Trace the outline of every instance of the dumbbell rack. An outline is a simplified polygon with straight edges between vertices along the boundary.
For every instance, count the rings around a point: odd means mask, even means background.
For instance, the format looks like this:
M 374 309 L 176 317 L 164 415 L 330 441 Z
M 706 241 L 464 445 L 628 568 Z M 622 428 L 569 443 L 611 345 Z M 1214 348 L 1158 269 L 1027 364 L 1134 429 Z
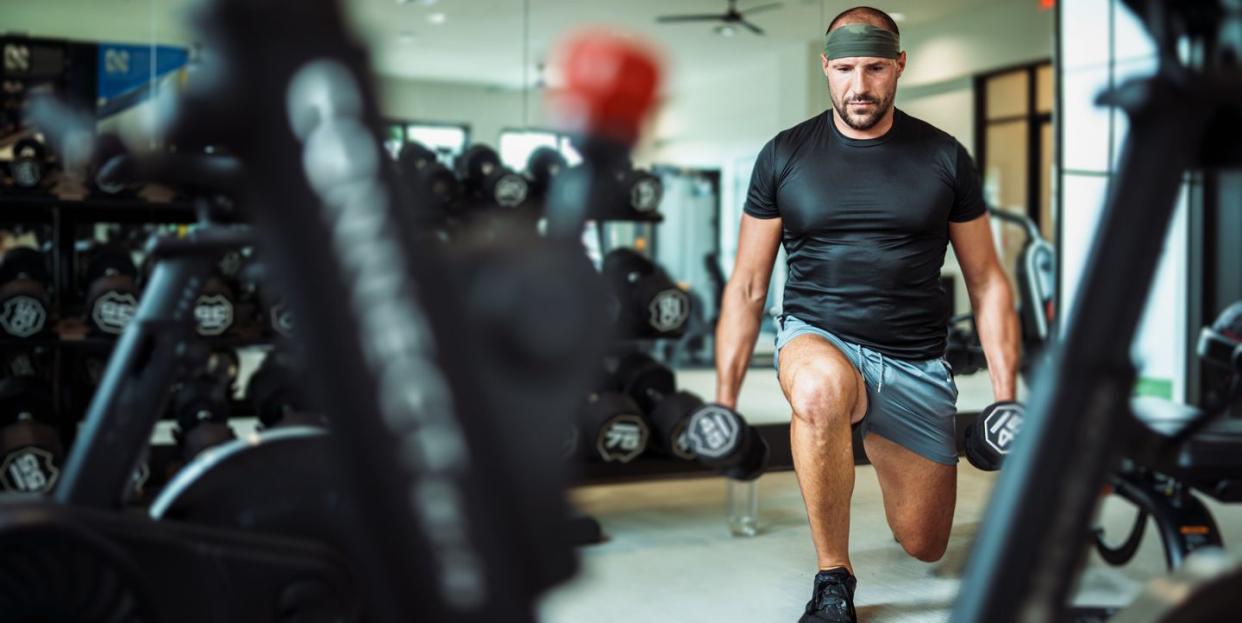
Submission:
M 78 315 L 84 305 L 75 283 L 76 244 L 79 226 L 99 223 L 188 225 L 197 222 L 197 213 L 189 202 L 180 201 L 158 202 L 135 198 L 93 198 L 69 200 L 47 195 L 0 195 L 0 226 L 13 224 L 49 226 L 51 234 L 51 269 L 53 295 L 49 315 L 58 321 L 50 334 L 22 338 L 0 337 L 0 348 L 51 349 L 50 376 L 55 412 L 64 418 L 69 405 L 65 401 L 67 373 L 65 351 L 108 353 L 116 342 L 115 338 L 60 333 L 63 319 Z M 270 340 L 257 336 L 237 335 L 201 338 L 205 344 L 215 347 L 239 347 L 267 344 Z M 151 447 L 151 465 L 164 464 L 173 455 L 169 448 Z M 244 412 L 248 407 L 234 401 L 234 412 Z M 163 470 L 152 469 L 152 484 L 158 484 L 156 475 Z
M 587 486 L 697 477 L 715 477 L 719 475 L 716 470 L 696 461 L 657 456 L 645 452 L 633 460 L 623 463 L 586 461 L 574 461 L 576 484 Z M 757 486 L 754 480 L 742 482 L 729 480 L 726 490 L 727 506 L 726 521 L 735 536 L 755 536 L 757 520 Z M 771 462 L 768 469 L 792 469 L 788 426 L 770 425 L 755 428 L 768 444 L 773 456 L 778 457 Z M 656 225 L 664 220 L 659 211 L 648 213 L 602 219 L 595 222 L 598 249 L 601 263 L 610 251 L 606 227 L 609 222 L 626 222 Z M 603 541 L 603 532 L 597 520 L 589 516 L 582 516 L 577 519 L 579 528 L 575 530 L 576 537 L 579 544 L 594 544 Z M 617 340 L 618 346 L 635 346 L 668 338 L 623 338 Z M 651 234 L 653 240 L 656 233 L 653 226 Z

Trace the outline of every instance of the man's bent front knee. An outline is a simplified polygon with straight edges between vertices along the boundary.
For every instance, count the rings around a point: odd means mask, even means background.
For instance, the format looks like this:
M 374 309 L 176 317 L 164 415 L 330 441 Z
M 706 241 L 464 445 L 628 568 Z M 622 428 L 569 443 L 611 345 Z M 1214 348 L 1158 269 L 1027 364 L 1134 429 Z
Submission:
M 789 392 L 789 401 L 796 417 L 814 427 L 829 426 L 843 422 L 848 424 L 857 406 L 859 395 L 856 371 L 846 363 L 829 361 L 806 364 L 794 374 Z

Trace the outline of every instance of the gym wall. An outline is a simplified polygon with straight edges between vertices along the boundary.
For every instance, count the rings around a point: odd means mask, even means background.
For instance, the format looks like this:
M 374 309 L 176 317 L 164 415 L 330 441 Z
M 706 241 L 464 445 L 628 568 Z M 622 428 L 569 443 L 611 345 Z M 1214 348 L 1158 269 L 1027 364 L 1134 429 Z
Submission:
M 1059 58 L 1061 93 L 1060 139 L 1059 214 L 1060 289 L 1058 317 L 1065 318 L 1070 314 L 1086 255 L 1095 233 L 1110 179 L 1117 166 L 1129 121 L 1123 113 L 1094 105 L 1097 94 L 1130 78 L 1151 74 L 1157 66 L 1152 42 L 1132 13 L 1116 0 L 1080 0 L 1060 5 L 1061 32 Z M 1136 392 L 1178 400 L 1186 399 L 1189 210 L 1188 197 L 1196 184 L 1186 182 L 1165 241 L 1165 249 L 1132 350 L 1141 378 Z

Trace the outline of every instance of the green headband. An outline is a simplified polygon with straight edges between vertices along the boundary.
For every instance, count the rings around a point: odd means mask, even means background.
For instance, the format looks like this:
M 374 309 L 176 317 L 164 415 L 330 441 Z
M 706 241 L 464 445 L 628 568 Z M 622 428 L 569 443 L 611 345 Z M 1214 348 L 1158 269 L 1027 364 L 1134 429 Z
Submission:
M 898 36 L 893 33 L 866 23 L 855 23 L 842 26 L 830 32 L 826 38 L 825 54 L 828 59 L 855 57 L 874 57 L 896 59 L 900 54 L 900 44 Z

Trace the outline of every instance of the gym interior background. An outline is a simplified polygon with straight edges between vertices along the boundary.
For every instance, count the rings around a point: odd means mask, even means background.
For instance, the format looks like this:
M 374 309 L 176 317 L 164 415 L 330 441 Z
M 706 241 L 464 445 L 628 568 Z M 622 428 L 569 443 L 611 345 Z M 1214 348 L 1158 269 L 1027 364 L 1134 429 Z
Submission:
M 822 112 L 829 104 L 819 57 L 826 21 L 852 3 L 826 0 L 786 0 L 748 16 L 764 33 L 723 21 L 658 23 L 661 14 L 724 12 L 726 0 L 344 0 L 348 28 L 369 54 L 384 144 L 395 160 L 413 142 L 450 169 L 476 143 L 491 146 L 503 167 L 522 173 L 536 148 L 551 148 L 571 167 L 583 160 L 545 98 L 564 82 L 555 69 L 554 46 L 568 31 L 599 24 L 630 32 L 660 50 L 667 75 L 659 100 L 632 152 L 633 167 L 659 178 L 658 215 L 590 222 L 582 241 L 597 264 L 616 249 L 631 249 L 660 267 L 685 295 L 684 327 L 626 342 L 675 372 L 676 387 L 710 401 L 714 395 L 713 332 L 722 284 L 731 272 L 745 193 L 758 150 L 777 132 Z M 975 157 L 990 208 L 1019 218 L 992 220 L 1004 265 L 1019 292 L 1020 304 L 1048 325 L 1038 342 L 1054 342 L 1072 306 L 1128 129 L 1125 114 L 1097 104 L 1098 93 L 1157 70 L 1157 48 L 1141 23 L 1120 0 L 890 0 L 877 6 L 897 18 L 909 64 L 898 86 L 897 107 L 954 135 Z M 570 498 L 573 508 L 603 533 L 586 537 L 578 575 L 537 602 L 542 621 L 789 621 L 799 615 L 814 554 L 789 454 L 789 408 L 771 370 L 775 316 L 780 313 L 785 268 L 783 250 L 775 267 L 763 328 L 737 410 L 771 447 L 766 471 L 758 480 L 731 480 L 709 466 L 660 453 L 657 430 L 642 433 L 648 452 L 592 452 L 595 430 L 580 434 Z M 194 81 L 203 49 L 184 19 L 191 0 L 3 0 L 5 44 L 32 39 L 92 45 L 91 57 L 71 57 L 91 70 L 97 130 L 120 136 L 131 151 L 160 147 L 160 107 Z M 1199 331 L 1242 294 L 1239 211 L 1221 210 L 1208 174 L 1187 173 L 1132 352 L 1138 374 L 1135 395 L 1200 405 L 1220 380 L 1196 353 Z M 12 164 L 0 190 L 0 211 L 55 213 L 56 240 L 8 215 L 5 252 L 32 244 L 51 256 L 69 244 L 81 306 L 100 299 L 98 280 L 132 273 L 132 283 L 115 291 L 141 297 L 142 243 L 150 233 L 184 232 L 193 212 L 160 213 L 160 205 L 181 202 L 175 188 L 146 188 L 102 201 L 50 183 L 18 183 L 19 139 L 36 136 L 26 125 L 6 119 L 0 159 Z M 953 535 L 946 558 L 930 565 L 906 558 L 884 525 L 879 490 L 863 460 L 854 500 L 851 542 L 864 583 L 856 601 L 866 621 L 945 621 L 996 476 L 962 463 Z M 73 318 L 57 302 L 31 365 L 66 386 L 97 384 L 110 346 L 87 357 L 59 342 L 113 340 L 116 334 L 88 314 Z M 1129 565 L 1113 566 L 1092 550 L 1073 602 L 1118 607 L 1132 602 L 1147 581 L 1167 573 L 1160 534 L 1148 530 Z M 955 318 L 950 330 L 963 424 L 992 402 L 991 384 L 973 340 L 967 291 L 951 249 L 941 272 Z M 254 404 L 248 383 L 269 352 L 273 331 L 245 332 L 240 317 L 271 315 L 270 304 L 255 302 L 249 313 L 240 288 L 234 295 L 239 328 L 220 329 L 235 340 L 213 342 L 237 353 L 236 403 Z M 1108 541 L 1122 540 L 1136 518 L 1133 504 L 1109 495 L 1094 516 Z M 1227 546 L 1242 545 L 1242 511 L 1205 497 Z M 171 418 L 157 424 L 151 449 L 187 444 L 186 425 Z M 228 421 L 240 436 L 262 426 L 252 410 Z M 119 224 L 90 206 L 110 202 L 132 207 Z M 6 326 L 6 354 L 33 342 Z M 267 29 L 298 28 L 299 17 L 292 13 Z M 119 244 L 134 254 L 129 258 L 98 257 Z M 148 498 L 169 475 L 151 477 Z M 55 156 L 40 163 L 55 180 Z M 6 81 L 15 75 L 6 46 Z M 1050 253 L 1029 253 L 1038 239 Z M 764 2 L 737 2 L 742 12 Z

